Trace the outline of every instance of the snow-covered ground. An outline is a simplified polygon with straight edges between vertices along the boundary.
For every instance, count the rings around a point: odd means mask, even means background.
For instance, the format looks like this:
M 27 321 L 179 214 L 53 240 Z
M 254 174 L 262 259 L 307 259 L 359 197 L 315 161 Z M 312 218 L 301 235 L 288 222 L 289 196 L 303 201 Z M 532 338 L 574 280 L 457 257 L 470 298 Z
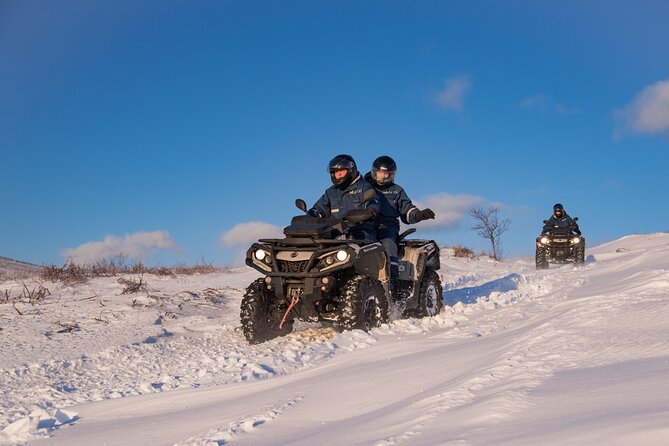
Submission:
M 239 327 L 239 305 L 244 288 L 259 274 L 245 267 L 226 273 L 171 278 L 144 276 L 148 290 L 134 294 L 121 294 L 124 287 L 116 278 L 97 279 L 73 289 L 43 282 L 51 293 L 43 304 L 0 304 L 0 444 L 91 445 L 316 445 L 654 445 L 669 444 L 669 233 L 630 236 L 589 250 L 585 267 L 559 266 L 536 272 L 530 259 L 502 262 L 457 259 L 442 249 L 442 275 L 445 309 L 433 319 L 396 320 L 368 334 L 358 331 L 339 334 L 315 325 L 297 324 L 293 334 L 256 346 L 247 345 Z M 0 292 L 19 293 L 25 283 L 29 289 L 39 285 L 29 281 L 0 282 Z
M 0 282 L 7 280 L 27 278 L 38 273 L 40 268 L 39 266 L 25 262 L 15 260 L 0 256 Z

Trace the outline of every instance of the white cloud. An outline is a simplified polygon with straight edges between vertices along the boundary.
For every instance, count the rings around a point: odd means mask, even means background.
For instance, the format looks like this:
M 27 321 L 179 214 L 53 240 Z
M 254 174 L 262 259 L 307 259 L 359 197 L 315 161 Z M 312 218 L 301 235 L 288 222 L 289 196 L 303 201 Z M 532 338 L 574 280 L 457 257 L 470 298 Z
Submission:
M 535 110 L 546 111 L 548 110 L 547 101 L 545 95 L 542 93 L 537 94 L 537 95 L 525 98 L 520 102 L 520 106 L 523 108 Z
M 423 221 L 419 224 L 424 227 L 434 228 L 451 228 L 457 226 L 471 207 L 479 205 L 485 201 L 482 197 L 465 194 L 452 195 L 444 192 L 439 194 L 429 196 L 415 204 L 421 209 L 430 208 L 435 212 L 435 219 Z
M 461 76 L 444 80 L 444 89 L 438 92 L 436 100 L 439 106 L 446 109 L 461 110 L 463 109 L 465 96 L 469 91 L 471 86 L 471 81 L 469 76 Z
M 562 104 L 554 102 L 543 93 L 538 93 L 540 94 L 525 98 L 519 103 L 520 107 L 530 110 L 534 110 L 542 112 L 551 112 L 562 115 L 569 114 L 575 114 L 580 113 L 581 109 L 566 106 Z
M 133 259 L 142 260 L 147 256 L 156 251 L 165 249 L 172 250 L 176 248 L 175 243 L 167 231 L 154 231 L 152 232 L 139 232 L 119 237 L 110 235 L 105 237 L 102 241 L 88 242 L 81 245 L 75 248 L 70 248 L 63 250 L 61 254 L 63 258 L 78 264 L 90 263 L 105 259 L 109 259 L 120 255 L 124 255 Z
M 569 107 L 561 104 L 555 104 L 553 107 L 553 111 L 558 114 L 562 114 L 562 115 L 566 114 L 570 115 L 577 114 L 581 113 L 581 109 L 573 107 Z
M 616 131 L 615 135 L 619 136 L 624 131 L 629 131 L 639 133 L 650 134 L 663 133 L 669 136 L 669 80 L 658 82 L 643 89 L 624 109 L 615 111 L 615 115 L 622 124 L 623 128 Z
M 242 223 L 235 225 L 232 229 L 220 235 L 220 240 L 225 247 L 246 246 L 256 241 L 260 238 L 283 238 L 283 228 L 268 223 L 253 221 Z

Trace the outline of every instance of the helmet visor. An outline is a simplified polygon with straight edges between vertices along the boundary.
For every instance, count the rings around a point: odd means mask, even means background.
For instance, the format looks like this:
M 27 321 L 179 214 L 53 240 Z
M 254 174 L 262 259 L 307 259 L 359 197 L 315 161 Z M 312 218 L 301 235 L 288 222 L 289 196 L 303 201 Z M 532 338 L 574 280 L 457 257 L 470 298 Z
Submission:
M 372 168 L 371 172 L 374 179 L 377 183 L 383 185 L 393 183 L 395 178 L 396 172 L 395 170 L 391 170 Z
M 344 169 L 349 170 L 353 170 L 355 167 L 355 163 L 347 159 L 341 158 L 332 159 L 328 165 L 328 172 L 333 173 L 336 171 Z
M 339 180 L 340 180 L 344 178 L 348 175 L 349 175 L 350 171 L 349 169 L 334 169 L 336 170 L 331 170 L 330 174 L 334 179 Z

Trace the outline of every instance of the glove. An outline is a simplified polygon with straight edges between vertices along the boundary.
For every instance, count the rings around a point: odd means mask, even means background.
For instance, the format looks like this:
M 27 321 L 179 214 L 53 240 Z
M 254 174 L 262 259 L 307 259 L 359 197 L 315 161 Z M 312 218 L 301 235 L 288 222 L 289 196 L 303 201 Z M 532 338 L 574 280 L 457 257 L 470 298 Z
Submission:
M 419 222 L 428 219 L 432 219 L 436 218 L 434 212 L 429 208 L 425 209 L 417 212 L 416 215 L 416 222 Z

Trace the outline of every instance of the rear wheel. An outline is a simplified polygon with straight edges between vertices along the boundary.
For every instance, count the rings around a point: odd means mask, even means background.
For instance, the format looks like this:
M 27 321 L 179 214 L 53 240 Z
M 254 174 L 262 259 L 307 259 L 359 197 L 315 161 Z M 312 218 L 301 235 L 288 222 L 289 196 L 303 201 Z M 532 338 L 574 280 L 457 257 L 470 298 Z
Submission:
M 240 316 L 243 332 L 245 337 L 250 344 L 258 344 L 274 338 L 288 334 L 292 331 L 293 323 L 293 318 L 289 315 L 284 322 L 281 330 L 279 326 L 287 308 L 286 304 L 277 304 L 274 293 L 266 289 L 264 283 L 264 279 L 258 279 L 247 288 L 242 300 Z
M 543 248 L 537 248 L 536 251 L 535 257 L 536 269 L 548 269 L 547 249 Z
M 340 296 L 338 300 L 338 305 L 339 319 L 335 327 L 341 331 L 345 330 L 360 329 L 366 331 L 378 327 L 387 321 L 388 308 L 388 304 L 382 284 L 377 280 L 368 276 L 356 275 L 347 282 L 343 288 Z
M 441 311 L 443 304 L 442 297 L 443 289 L 438 274 L 433 269 L 427 269 L 421 281 L 418 297 L 417 317 L 429 317 L 437 315 Z

